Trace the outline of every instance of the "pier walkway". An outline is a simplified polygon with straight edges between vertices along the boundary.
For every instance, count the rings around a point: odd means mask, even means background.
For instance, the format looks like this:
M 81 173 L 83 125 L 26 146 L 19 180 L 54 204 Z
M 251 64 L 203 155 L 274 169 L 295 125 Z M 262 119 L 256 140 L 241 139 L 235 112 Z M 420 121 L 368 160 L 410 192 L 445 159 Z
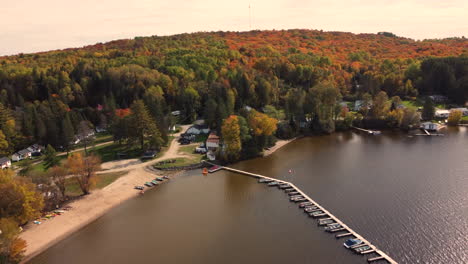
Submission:
M 374 253 L 378 255 L 377 257 L 369 258 L 367 262 L 371 262 L 379 260 L 385 260 L 389 263 L 394 264 L 398 263 L 389 256 L 356 232 L 349 227 L 339 219 L 319 204 L 311 198 L 309 196 L 296 186 L 293 183 L 273 178 L 268 177 L 261 175 L 248 172 L 228 167 L 221 167 L 222 169 L 233 172 L 257 178 L 261 178 L 276 181 L 282 184 L 289 184 L 293 188 L 297 190 L 301 195 L 320 209 L 325 212 L 325 216 L 332 219 L 337 223 L 341 225 L 344 229 L 340 231 L 345 231 L 347 235 L 352 235 L 356 238 L 361 240 L 364 244 L 369 246 L 371 248 L 367 253 Z M 339 237 L 339 235 L 336 236 Z

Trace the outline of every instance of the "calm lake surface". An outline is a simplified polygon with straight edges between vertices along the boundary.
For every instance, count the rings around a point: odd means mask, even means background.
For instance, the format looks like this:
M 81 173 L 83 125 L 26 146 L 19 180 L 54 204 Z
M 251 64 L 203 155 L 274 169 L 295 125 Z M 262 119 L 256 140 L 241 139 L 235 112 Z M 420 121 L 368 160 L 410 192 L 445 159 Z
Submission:
M 293 182 L 310 196 L 352 228 L 400 263 L 468 263 L 468 132 L 466 128 L 455 128 L 443 131 L 445 137 L 415 137 L 389 132 L 379 136 L 367 136 L 349 132 L 297 140 L 268 157 L 238 163 L 233 167 Z M 317 226 L 316 221 L 308 217 L 294 204 L 289 202 L 286 194 L 276 188 L 270 188 L 249 177 L 222 171 L 203 177 L 199 171 L 193 171 L 182 175 L 140 197 L 128 201 L 35 258 L 30 263 L 40 264 L 107 263 L 213 263 L 367 263 L 366 258 L 353 254 L 342 246 L 344 239 L 337 239 Z

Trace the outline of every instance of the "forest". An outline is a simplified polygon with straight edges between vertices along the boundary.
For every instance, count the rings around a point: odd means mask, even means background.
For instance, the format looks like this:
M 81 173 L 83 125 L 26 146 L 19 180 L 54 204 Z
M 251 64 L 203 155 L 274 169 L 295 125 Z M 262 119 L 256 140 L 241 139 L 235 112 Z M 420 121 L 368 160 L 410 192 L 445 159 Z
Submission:
M 303 131 L 327 133 L 348 127 L 354 122 L 365 125 L 376 124 L 393 127 L 408 126 L 414 118 L 414 112 L 394 108 L 402 101 L 435 94 L 447 96 L 453 104 L 463 105 L 468 98 L 468 40 L 464 38 L 416 41 L 385 32 L 377 34 L 358 34 L 309 30 L 282 30 L 278 31 L 219 32 L 144 37 L 114 41 L 79 48 L 0 57 L 0 156 L 9 155 L 31 144 L 37 143 L 65 150 L 70 149 L 73 141 L 85 122 L 91 127 L 105 128 L 112 132 L 115 141 L 130 144 L 137 142 L 143 148 L 158 148 L 168 140 L 168 128 L 177 123 L 190 123 L 199 118 L 205 119 L 209 126 L 221 133 L 224 120 L 234 121 L 252 132 L 255 118 L 277 125 L 272 131 L 265 134 L 287 139 Z M 241 145 L 260 151 L 271 140 L 260 133 L 247 132 Z M 359 99 L 365 103 L 360 113 L 353 113 L 340 104 L 344 101 L 353 102 Z M 177 120 L 170 113 L 177 110 L 182 113 Z M 371 111 L 364 106 L 373 101 Z M 153 124 L 141 126 L 142 120 Z M 256 109 L 255 113 L 250 113 L 245 109 Z M 276 120 L 267 120 L 264 114 Z

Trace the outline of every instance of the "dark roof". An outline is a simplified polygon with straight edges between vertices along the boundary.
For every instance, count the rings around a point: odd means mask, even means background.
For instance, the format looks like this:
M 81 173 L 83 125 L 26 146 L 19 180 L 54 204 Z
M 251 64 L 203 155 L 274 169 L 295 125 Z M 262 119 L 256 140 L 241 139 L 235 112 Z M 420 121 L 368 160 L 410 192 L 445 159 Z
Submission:
M 21 155 L 28 154 L 26 153 L 31 153 L 31 151 L 26 149 L 24 149 L 17 152 L 17 153 Z
M 6 163 L 6 162 L 10 161 L 10 159 L 6 157 L 1 157 L 0 160 L 0 164 Z

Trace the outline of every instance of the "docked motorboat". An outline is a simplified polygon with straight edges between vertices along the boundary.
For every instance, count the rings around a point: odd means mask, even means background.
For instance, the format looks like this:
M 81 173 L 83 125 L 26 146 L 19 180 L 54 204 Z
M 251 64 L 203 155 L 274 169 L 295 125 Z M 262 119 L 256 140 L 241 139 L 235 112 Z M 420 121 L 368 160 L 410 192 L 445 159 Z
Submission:
M 359 245 L 363 243 L 364 242 L 359 239 L 355 238 L 351 239 L 349 239 L 345 241 L 343 245 L 347 248 L 350 248 L 354 246 Z
M 303 202 L 299 204 L 299 207 L 303 208 L 307 206 L 313 205 L 313 203 L 309 201 L 305 202 Z

